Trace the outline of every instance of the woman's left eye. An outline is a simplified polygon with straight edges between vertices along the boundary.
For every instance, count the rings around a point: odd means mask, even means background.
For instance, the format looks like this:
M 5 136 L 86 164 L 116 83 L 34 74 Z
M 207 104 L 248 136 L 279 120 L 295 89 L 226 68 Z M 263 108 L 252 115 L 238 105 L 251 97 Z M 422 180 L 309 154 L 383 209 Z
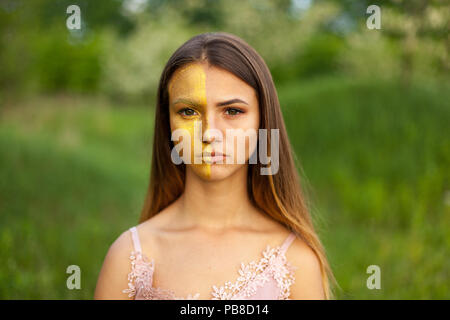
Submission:
M 229 113 L 229 115 L 234 116 L 238 115 L 239 114 L 244 112 L 240 110 L 235 108 L 229 108 L 225 111 L 227 112 L 231 111 L 231 113 Z

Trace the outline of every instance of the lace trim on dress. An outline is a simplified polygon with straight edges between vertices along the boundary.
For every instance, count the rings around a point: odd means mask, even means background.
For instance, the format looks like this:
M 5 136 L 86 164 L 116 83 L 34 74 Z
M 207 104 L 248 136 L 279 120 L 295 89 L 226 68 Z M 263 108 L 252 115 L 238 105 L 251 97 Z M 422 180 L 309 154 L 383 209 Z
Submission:
M 135 296 L 138 290 L 144 290 L 148 285 L 152 286 L 152 279 L 154 268 L 154 259 L 149 262 L 147 258 L 143 256 L 138 252 L 132 250 L 130 257 L 132 268 L 131 272 L 128 275 L 128 289 L 123 290 L 124 293 L 128 293 L 128 296 L 131 297 Z
M 253 261 L 247 264 L 241 263 L 239 272 L 239 276 L 235 282 L 228 281 L 223 285 L 218 287 L 214 285 L 212 287 L 212 300 L 224 300 L 243 299 L 251 296 L 272 277 L 275 279 L 280 289 L 278 300 L 289 300 L 290 290 L 291 285 L 295 282 L 294 276 L 294 272 L 297 267 L 291 265 L 286 259 L 285 252 L 281 250 L 281 245 L 273 248 L 268 245 L 262 254 L 264 256 L 257 262 Z M 135 297 L 139 292 L 145 299 L 158 300 L 198 300 L 200 293 L 190 294 L 186 297 L 178 297 L 172 290 L 153 287 L 154 259 L 150 260 L 139 252 L 133 251 L 130 256 L 132 269 L 128 276 L 128 289 L 122 290 L 130 297 Z
M 189 294 L 186 298 L 176 296 L 173 291 L 160 288 L 156 288 L 152 286 L 153 280 L 153 274 L 155 266 L 153 258 L 150 262 L 147 257 L 139 252 L 133 251 L 130 256 L 132 268 L 131 272 L 128 275 L 128 289 L 123 290 L 123 293 L 128 293 L 128 297 L 135 297 L 139 292 L 145 299 L 152 300 L 195 300 L 199 298 L 199 293 L 193 295 Z
M 277 282 L 280 292 L 277 300 L 288 300 L 290 293 L 290 286 L 295 282 L 294 275 L 294 271 L 296 267 L 292 266 L 287 260 L 284 252 L 281 252 L 281 246 L 272 248 L 268 245 L 263 252 L 263 257 L 257 262 L 253 261 L 247 264 L 242 263 L 238 274 L 240 275 L 234 283 L 229 281 L 218 288 L 213 285 L 212 300 L 223 300 L 242 299 L 247 298 L 255 294 L 257 290 L 273 277 Z

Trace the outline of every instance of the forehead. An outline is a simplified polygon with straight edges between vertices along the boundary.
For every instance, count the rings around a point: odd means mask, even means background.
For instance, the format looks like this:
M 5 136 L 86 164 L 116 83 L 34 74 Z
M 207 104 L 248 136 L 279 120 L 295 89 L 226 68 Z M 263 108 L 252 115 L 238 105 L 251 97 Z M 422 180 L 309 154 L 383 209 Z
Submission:
M 170 100 L 181 96 L 195 98 L 206 104 L 206 100 L 213 103 L 217 100 L 221 100 L 228 97 L 232 97 L 240 96 L 246 98 L 250 101 L 256 99 L 256 95 L 254 89 L 245 82 L 227 70 L 210 65 L 206 63 L 200 63 L 194 62 L 181 67 L 175 71 L 168 84 L 168 89 Z
M 177 69 L 171 78 L 168 84 L 168 89 L 170 100 L 176 97 L 182 96 L 191 97 L 193 96 L 199 99 L 206 100 L 206 89 L 205 87 L 206 75 L 202 64 L 196 63 L 191 63 Z

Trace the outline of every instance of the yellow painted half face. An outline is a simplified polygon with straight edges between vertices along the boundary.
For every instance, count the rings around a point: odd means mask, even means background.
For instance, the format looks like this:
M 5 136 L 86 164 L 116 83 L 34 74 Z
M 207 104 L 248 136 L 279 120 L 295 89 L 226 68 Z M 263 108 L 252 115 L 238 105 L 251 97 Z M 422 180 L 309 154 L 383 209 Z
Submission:
M 202 160 L 202 152 L 210 152 L 210 145 L 204 144 L 202 140 L 202 132 L 208 129 L 208 124 L 206 119 L 202 119 L 202 115 L 206 112 L 207 105 L 206 96 L 206 75 L 203 64 L 197 63 L 190 63 L 176 70 L 168 84 L 170 119 L 171 132 L 177 129 L 183 129 L 189 133 L 190 139 L 190 164 L 195 172 L 202 177 L 207 179 L 211 179 L 211 164 L 207 163 Z M 188 155 L 185 154 L 185 148 L 179 153 L 183 159 L 187 159 Z M 174 141 L 174 144 L 181 143 Z M 184 110 L 184 108 L 189 108 L 189 110 Z

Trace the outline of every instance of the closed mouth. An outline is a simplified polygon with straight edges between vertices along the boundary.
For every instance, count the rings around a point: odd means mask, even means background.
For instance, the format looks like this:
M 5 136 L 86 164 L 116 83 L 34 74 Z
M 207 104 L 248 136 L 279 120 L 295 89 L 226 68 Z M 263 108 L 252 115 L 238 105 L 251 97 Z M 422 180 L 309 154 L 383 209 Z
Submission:
M 228 155 L 213 151 L 214 152 L 206 153 L 203 156 L 203 160 L 207 163 L 223 162 L 228 156 Z
M 200 156 L 207 157 L 228 157 L 228 155 L 226 154 L 222 154 L 224 153 L 218 152 L 213 151 L 211 152 L 204 153 Z

